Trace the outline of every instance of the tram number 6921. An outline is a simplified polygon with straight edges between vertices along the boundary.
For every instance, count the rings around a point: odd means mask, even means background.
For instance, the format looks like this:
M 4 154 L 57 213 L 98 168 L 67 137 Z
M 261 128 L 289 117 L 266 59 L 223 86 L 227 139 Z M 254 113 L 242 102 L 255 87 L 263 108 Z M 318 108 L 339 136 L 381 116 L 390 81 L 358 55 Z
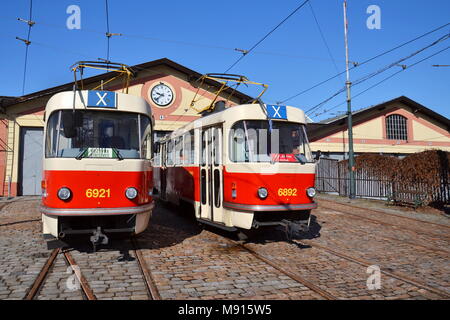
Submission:
M 278 191 L 278 196 L 297 196 L 297 188 L 279 188 Z
M 87 198 L 110 198 L 111 196 L 111 192 L 109 188 L 107 189 L 94 189 L 88 188 L 90 189 L 86 189 L 86 193 L 85 194 Z

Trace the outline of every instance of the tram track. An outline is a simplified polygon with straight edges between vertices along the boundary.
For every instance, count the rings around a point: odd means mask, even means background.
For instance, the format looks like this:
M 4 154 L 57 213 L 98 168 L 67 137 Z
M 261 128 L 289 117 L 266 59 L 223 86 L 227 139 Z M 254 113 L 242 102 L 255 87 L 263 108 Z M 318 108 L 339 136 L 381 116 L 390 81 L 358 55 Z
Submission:
M 314 292 L 323 297 L 327 300 L 334 300 L 338 299 L 337 297 L 327 291 L 322 289 L 303 277 L 295 273 L 288 271 L 275 262 L 268 258 L 262 255 L 240 242 L 232 240 L 224 236 L 214 233 L 214 235 L 218 237 L 227 241 L 228 242 L 241 248 L 259 260 L 263 262 L 287 276 L 293 280 L 301 284 L 309 289 Z
M 38 294 L 44 283 L 47 276 L 57 257 L 60 252 L 60 249 L 54 249 L 51 253 L 49 257 L 42 268 L 34 282 L 28 291 L 28 292 L 25 297 L 25 300 L 33 300 Z
M 328 300 L 332 300 L 341 299 L 341 298 L 321 288 L 315 284 L 296 273 L 287 270 L 278 263 L 274 261 L 239 241 L 232 240 L 220 235 L 215 234 L 219 237 L 243 249 L 259 260 L 267 264 L 295 281 L 301 284 Z M 386 276 L 397 279 L 398 280 L 435 294 L 444 299 L 450 299 L 450 293 L 422 282 L 416 279 L 410 277 L 398 271 L 380 269 L 380 272 Z M 309 240 L 293 240 L 292 243 L 298 246 L 315 248 L 331 254 L 347 261 L 366 267 L 372 266 L 378 264 L 340 252 L 323 245 L 315 243 Z
M 434 226 L 447 228 L 450 229 L 450 226 L 448 225 L 432 222 L 422 220 L 403 216 L 392 213 L 388 213 L 381 210 L 377 210 L 372 208 L 367 208 L 349 204 L 334 201 L 325 199 L 319 199 L 319 202 L 327 202 L 335 204 L 337 204 L 350 207 L 356 209 L 365 210 L 375 212 L 386 216 L 398 218 L 412 221 L 425 224 Z
M 94 293 L 88 283 L 86 279 L 81 272 L 75 261 L 69 251 L 62 251 L 63 254 L 66 261 L 72 269 L 73 270 L 76 277 L 80 286 L 83 296 L 88 300 L 97 300 L 97 299 Z
M 147 265 L 147 264 L 137 243 L 134 239 L 131 239 L 131 241 L 138 265 L 143 277 L 144 282 L 145 282 L 148 294 L 150 299 L 153 300 L 161 300 L 161 298 L 155 282 Z
M 98 300 L 88 281 L 82 272 L 82 268 L 75 260 L 69 249 L 59 249 L 59 248 L 51 251 L 49 256 L 40 271 L 33 283 L 28 290 L 24 300 L 36 300 L 39 296 L 52 272 L 58 258 L 58 257 L 62 257 L 66 265 L 70 267 L 76 280 L 79 285 L 79 291 L 83 300 Z M 137 263 L 148 293 L 149 300 L 160 300 L 161 298 L 158 290 L 140 248 L 134 239 L 131 240 L 132 248 L 136 258 L 136 263 Z
M 24 300 L 35 300 L 38 296 L 45 283 L 46 280 L 50 274 L 59 254 L 62 254 L 67 265 L 71 267 L 78 281 L 83 298 L 87 300 L 96 300 L 96 298 L 86 279 L 81 272 L 72 256 L 69 251 L 63 250 L 58 248 L 53 250 L 41 270 L 36 279 L 30 288 Z
M 397 242 L 407 244 L 413 247 L 424 249 L 432 252 L 446 255 L 450 255 L 450 251 L 445 249 L 433 247 L 422 244 L 415 242 L 397 238 L 393 236 L 391 236 L 384 234 L 380 234 L 380 235 L 364 230 L 357 230 L 359 231 L 351 230 L 346 230 L 346 233 L 347 232 L 358 235 L 359 234 L 364 233 L 372 235 L 378 238 L 383 240 L 392 241 L 392 240 Z
M 415 279 L 411 278 L 404 274 L 399 272 L 393 271 L 387 271 L 380 268 L 380 272 L 388 276 L 410 284 L 423 289 L 427 290 L 436 294 L 443 298 L 450 299 L 450 293 L 445 291 L 428 285 L 422 282 Z M 358 258 L 335 250 L 323 245 L 315 243 L 309 240 L 293 240 L 293 242 L 302 245 L 307 245 L 313 248 L 317 248 L 332 254 L 348 261 L 367 267 L 377 264 L 368 261 L 364 259 Z
M 411 227 L 408 227 L 376 219 L 353 213 L 349 213 L 348 211 L 344 211 L 344 209 L 340 209 L 333 207 L 320 204 L 319 208 L 323 208 L 331 210 L 345 214 L 345 215 L 353 217 L 360 220 L 365 220 L 370 221 L 377 224 L 391 227 L 399 229 L 407 230 L 412 231 L 416 233 L 439 238 L 443 238 L 450 239 L 450 236 L 431 232 L 426 232 L 426 231 Z M 355 207 L 361 210 L 373 211 L 379 213 L 376 211 L 359 207 Z M 421 223 L 422 221 L 411 218 L 417 222 Z M 403 218 L 405 217 L 395 216 L 395 218 Z M 355 208 L 354 205 L 350 207 Z M 447 228 L 449 226 L 442 226 Z M 341 204 L 345 206 L 347 204 Z M 385 214 L 392 216 L 390 214 Z

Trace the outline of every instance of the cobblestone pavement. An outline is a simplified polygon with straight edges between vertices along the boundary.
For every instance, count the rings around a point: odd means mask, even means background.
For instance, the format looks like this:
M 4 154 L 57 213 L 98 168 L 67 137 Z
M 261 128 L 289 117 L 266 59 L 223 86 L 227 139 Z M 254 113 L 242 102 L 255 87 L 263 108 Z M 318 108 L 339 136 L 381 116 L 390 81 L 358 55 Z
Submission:
M 400 231 L 388 226 L 382 226 L 362 220 L 352 220 L 352 218 L 327 209 L 318 211 L 318 224 L 323 226 L 320 237 L 313 240 L 318 243 L 353 256 L 360 257 L 373 263 L 388 271 L 393 270 L 406 274 L 410 277 L 436 288 L 450 292 L 450 266 L 449 262 L 450 252 L 450 240 L 431 238 L 408 231 Z M 351 228 L 347 227 L 351 224 Z
M 29 289 L 34 282 L 51 253 L 47 248 L 41 234 L 40 213 L 36 210 L 40 200 L 8 202 L 0 212 L 0 299 L 24 299 Z M 148 299 L 146 288 L 129 239 L 112 239 L 111 244 L 93 253 L 91 247 L 83 243 L 75 243 L 75 249 L 70 252 L 81 272 L 88 282 L 97 299 L 111 299 L 115 300 L 132 299 Z M 35 299 L 50 299 L 61 300 L 83 299 L 83 294 L 77 287 L 73 269 L 65 262 L 64 255 L 60 253 L 51 269 Z
M 319 209 L 312 211 L 316 218 L 312 226 L 312 232 L 293 242 L 287 242 L 284 233 L 277 229 L 264 229 L 246 243 L 240 243 L 230 234 L 211 228 L 203 229 L 182 209 L 158 205 L 147 230 L 136 239 L 162 299 L 325 299 L 322 295 L 311 287 L 296 281 L 289 274 L 298 276 L 329 294 L 339 299 L 443 299 L 441 292 L 450 294 L 449 263 L 449 244 L 448 229 L 394 217 L 376 216 L 399 226 L 395 228 L 363 219 L 354 218 L 336 210 L 325 208 L 329 202 L 320 207 L 319 199 Z M 40 216 L 37 210 L 38 200 L 22 200 L 0 204 L 0 299 L 23 299 L 50 254 L 41 236 Z M 87 244 L 77 244 L 70 252 L 95 295 L 99 299 L 148 299 L 147 290 L 130 241 L 126 238 L 112 239 L 111 244 L 94 253 Z M 60 253 L 35 299 L 84 299 L 80 290 L 70 290 L 68 284 L 73 273 Z M 383 272 L 381 276 L 381 288 L 377 290 L 367 290 L 367 266 L 321 248 L 321 246 L 378 265 Z M 375 217 L 376 213 L 347 207 L 343 204 L 336 204 L 335 209 Z M 248 248 L 272 262 L 277 268 L 271 266 L 244 248 Z M 400 227 L 406 223 L 410 227 L 420 229 L 420 234 Z M 396 277 L 391 274 L 407 275 L 412 282 Z M 425 286 L 415 286 L 414 281 Z M 428 290 L 426 286 L 437 289 Z M 280 272 L 284 268 L 288 273 Z

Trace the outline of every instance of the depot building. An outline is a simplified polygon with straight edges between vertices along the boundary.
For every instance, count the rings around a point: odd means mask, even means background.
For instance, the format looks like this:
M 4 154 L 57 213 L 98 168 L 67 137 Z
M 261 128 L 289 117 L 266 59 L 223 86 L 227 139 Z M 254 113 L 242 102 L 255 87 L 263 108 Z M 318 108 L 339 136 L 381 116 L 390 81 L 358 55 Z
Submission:
M 0 179 L 2 183 L 0 190 L 0 196 L 35 195 L 40 195 L 42 175 L 44 115 L 45 107 L 51 96 L 59 92 L 73 90 L 73 82 L 18 97 L 10 97 L 0 96 Z M 150 104 L 155 123 L 155 141 L 172 131 L 201 116 L 198 111 L 212 103 L 222 83 L 212 80 L 198 81 L 202 75 L 168 59 L 164 58 L 130 67 L 135 73 L 128 90 L 129 94 L 141 96 Z M 229 89 L 221 92 L 217 100 L 228 100 L 227 106 L 248 103 L 253 98 L 236 90 Z M 113 71 L 92 77 L 83 79 L 83 90 L 92 89 L 117 75 Z M 122 92 L 123 86 L 123 79 L 118 79 L 107 83 L 102 90 Z M 156 91 L 165 93 L 163 97 L 151 93 Z M 190 107 L 195 97 L 195 109 Z
M 41 195 L 44 113 L 47 102 L 51 96 L 59 92 L 73 90 L 73 82 L 19 97 L 10 97 L 0 96 L 0 182 L 0 196 L 33 195 Z M 431 149 L 438 149 L 450 152 L 450 120 L 428 108 L 404 96 L 392 100 L 353 112 L 353 135 L 355 154 L 372 153 L 400 156 Z M 170 132 L 201 116 L 198 111 L 212 103 L 221 84 L 213 80 L 199 81 L 201 74 L 165 58 L 133 66 L 135 73 L 127 93 L 143 97 L 150 104 L 155 123 L 153 136 L 156 141 Z M 320 151 L 323 156 L 338 159 L 348 159 L 348 143 L 346 114 L 316 123 L 308 123 L 307 131 L 313 153 Z M 226 106 L 248 103 L 253 98 L 237 90 L 227 89 L 220 94 L 217 100 L 226 100 Z M 95 88 L 101 83 L 113 78 L 116 74 L 110 72 L 84 79 L 82 88 L 86 90 Z M 123 84 L 120 78 L 104 85 L 103 90 L 122 92 Z M 154 92 L 164 92 L 164 97 L 152 93 Z M 191 102 L 195 99 L 195 108 L 191 108 Z

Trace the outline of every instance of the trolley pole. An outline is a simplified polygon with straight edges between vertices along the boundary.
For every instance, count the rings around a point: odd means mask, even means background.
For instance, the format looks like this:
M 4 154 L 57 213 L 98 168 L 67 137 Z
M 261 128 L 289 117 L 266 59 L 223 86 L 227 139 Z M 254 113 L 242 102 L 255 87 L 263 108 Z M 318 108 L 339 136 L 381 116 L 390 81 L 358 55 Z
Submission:
M 345 39 L 346 61 L 346 76 L 347 110 L 348 132 L 348 137 L 349 159 L 348 158 L 349 168 L 350 187 L 349 198 L 354 200 L 356 191 L 356 185 L 354 167 L 354 160 L 353 141 L 352 122 L 351 99 L 351 85 L 349 71 L 349 64 L 348 41 L 348 32 L 347 9 L 347 0 L 344 0 L 343 4 L 344 14 L 344 31 Z

